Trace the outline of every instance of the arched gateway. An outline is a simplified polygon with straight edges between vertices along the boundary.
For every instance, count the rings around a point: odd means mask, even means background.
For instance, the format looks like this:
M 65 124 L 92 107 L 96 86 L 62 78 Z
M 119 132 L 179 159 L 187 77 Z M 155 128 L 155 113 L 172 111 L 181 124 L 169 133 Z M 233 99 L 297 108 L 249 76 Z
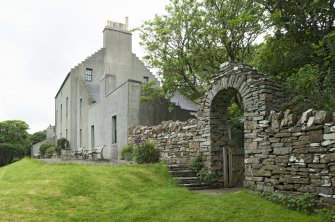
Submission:
M 278 100 L 282 98 L 282 93 L 281 86 L 258 72 L 255 68 L 245 65 L 225 62 L 221 65 L 219 73 L 214 76 L 211 84 L 200 102 L 198 113 L 198 130 L 202 136 L 203 142 L 201 143 L 200 152 L 206 166 L 212 169 L 224 183 L 225 187 L 243 186 L 242 185 L 248 186 L 248 176 L 252 176 L 252 170 L 258 165 L 252 161 L 254 156 L 261 156 L 264 151 L 259 145 L 262 141 L 267 141 L 269 135 L 264 132 L 267 119 L 270 110 L 278 110 L 277 105 L 281 103 Z M 228 123 L 227 109 L 233 96 L 240 98 L 243 109 L 243 114 L 244 128 L 241 135 L 237 135 L 236 141 L 232 141 L 233 133 Z

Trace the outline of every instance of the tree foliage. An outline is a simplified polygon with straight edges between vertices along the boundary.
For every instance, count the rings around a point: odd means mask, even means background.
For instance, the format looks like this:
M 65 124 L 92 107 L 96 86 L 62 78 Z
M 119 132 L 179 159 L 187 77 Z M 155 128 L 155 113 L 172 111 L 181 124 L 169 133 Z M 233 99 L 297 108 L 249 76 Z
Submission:
M 143 83 L 142 86 L 142 93 L 140 98 L 140 102 L 145 103 L 159 102 L 165 98 L 165 94 L 162 88 L 161 88 L 157 86 L 155 81 L 150 81 L 146 83 Z
M 35 144 L 42 141 L 46 139 L 46 130 L 42 130 L 44 131 L 40 131 L 33 133 L 30 137 L 30 141 L 31 139 L 32 144 Z
M 293 97 L 299 95 L 299 101 L 312 108 L 331 110 L 335 111 L 335 100 L 334 96 L 335 92 L 335 13 L 334 0 L 327 0 L 323 1 L 317 0 L 312 1 L 308 0 L 294 0 L 290 1 L 260 1 L 264 6 L 267 12 L 266 14 L 275 34 L 266 37 L 265 41 L 259 48 L 252 63 L 265 73 L 270 75 L 284 83 L 286 87 L 287 97 Z
M 141 40 L 141 44 L 148 53 L 144 58 L 150 68 L 156 68 L 163 84 L 163 89 L 167 92 L 174 92 L 178 90 L 191 99 L 195 99 L 202 95 L 210 80 L 211 75 L 217 72 L 221 63 L 228 60 L 231 61 L 244 62 L 250 54 L 251 45 L 257 36 L 262 32 L 264 23 L 262 15 L 263 10 L 260 4 L 250 0 L 170 0 L 164 15 L 158 15 L 152 20 L 146 22 L 139 29 Z
M 23 121 L 19 120 L 9 120 L 0 122 L 0 167 L 10 163 L 16 159 L 22 158 L 31 148 L 31 143 L 29 139 L 29 135 L 27 131 L 29 128 L 28 124 Z
M 299 101 L 312 108 L 331 110 L 335 110 L 335 91 L 335 0 L 298 0 L 286 1 L 272 0 L 268 1 L 259 0 L 170 0 L 164 15 L 157 15 L 153 20 L 145 22 L 139 29 L 142 44 L 148 53 L 144 58 L 149 66 L 156 69 L 162 81 L 164 92 L 174 92 L 178 90 L 193 100 L 202 95 L 211 78 L 217 71 L 221 63 L 228 60 L 243 63 L 247 62 L 259 68 L 263 72 L 284 83 L 286 95 L 292 101 Z M 261 34 L 266 35 L 263 42 L 259 45 L 254 44 L 254 40 Z

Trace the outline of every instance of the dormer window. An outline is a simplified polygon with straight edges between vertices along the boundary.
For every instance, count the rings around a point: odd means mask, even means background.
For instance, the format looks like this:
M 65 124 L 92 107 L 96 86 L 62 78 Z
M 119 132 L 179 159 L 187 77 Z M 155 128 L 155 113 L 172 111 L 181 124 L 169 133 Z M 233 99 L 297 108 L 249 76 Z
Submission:
M 92 81 L 93 74 L 93 70 L 89 68 L 86 68 L 86 76 L 85 77 L 86 81 Z
M 149 77 L 145 76 L 143 78 L 143 82 L 145 83 L 149 82 Z

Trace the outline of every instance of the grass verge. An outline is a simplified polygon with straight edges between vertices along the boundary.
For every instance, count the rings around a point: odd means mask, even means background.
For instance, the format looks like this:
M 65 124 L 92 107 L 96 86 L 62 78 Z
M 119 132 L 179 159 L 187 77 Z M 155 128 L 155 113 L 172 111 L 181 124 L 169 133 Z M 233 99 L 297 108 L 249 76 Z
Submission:
M 309 215 L 292 211 L 263 199 L 245 190 L 241 192 L 214 196 L 193 192 L 177 187 L 165 167 L 159 164 L 149 165 L 115 166 L 93 166 L 69 164 L 62 164 L 56 165 L 43 163 L 37 160 L 25 159 L 0 169 L 0 221 L 174 221 L 222 221 L 243 222 L 254 221 L 260 222 L 305 221 L 322 221 L 321 215 Z

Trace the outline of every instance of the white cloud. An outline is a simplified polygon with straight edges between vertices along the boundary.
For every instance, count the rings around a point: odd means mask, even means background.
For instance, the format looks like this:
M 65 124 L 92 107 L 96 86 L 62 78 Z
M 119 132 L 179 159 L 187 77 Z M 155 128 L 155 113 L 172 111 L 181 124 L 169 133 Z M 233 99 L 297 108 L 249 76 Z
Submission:
M 18 119 L 26 121 L 30 126 L 32 132 L 43 130 L 50 124 L 54 124 L 54 98 L 62 82 L 71 68 L 102 47 L 102 32 L 107 20 L 124 22 L 125 15 L 129 17 L 131 29 L 141 25 L 144 21 L 153 18 L 155 14 L 162 13 L 168 0 L 143 0 L 139 1 L 129 0 L 50 0 L 12 0 L 10 1 L 1 1 L 0 6 L 0 92 L 1 97 L 0 114 L 0 121 L 11 119 Z M 136 32 L 133 36 L 133 50 L 137 55 L 142 56 L 143 52 L 138 44 L 139 38 Z

